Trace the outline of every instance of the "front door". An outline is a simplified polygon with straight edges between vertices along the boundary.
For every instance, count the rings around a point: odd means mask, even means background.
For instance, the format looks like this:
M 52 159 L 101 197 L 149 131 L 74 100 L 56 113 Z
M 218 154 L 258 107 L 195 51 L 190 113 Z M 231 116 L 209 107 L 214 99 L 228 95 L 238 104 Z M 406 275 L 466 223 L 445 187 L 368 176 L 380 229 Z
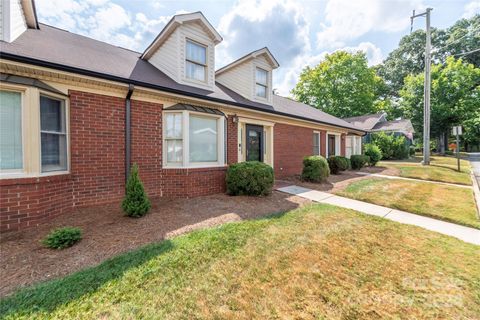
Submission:
M 246 161 L 258 161 L 263 162 L 263 127 L 256 125 L 250 125 L 246 124 Z
M 335 135 L 328 135 L 328 156 L 335 156 L 336 154 L 336 150 L 335 152 L 336 146 Z

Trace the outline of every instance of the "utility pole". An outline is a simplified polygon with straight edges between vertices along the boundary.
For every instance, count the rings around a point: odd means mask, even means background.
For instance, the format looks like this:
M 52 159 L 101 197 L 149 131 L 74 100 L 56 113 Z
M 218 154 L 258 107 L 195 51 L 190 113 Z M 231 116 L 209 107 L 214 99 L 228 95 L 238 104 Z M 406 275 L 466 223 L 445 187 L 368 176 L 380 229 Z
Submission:
M 424 89 L 424 117 L 423 140 L 423 158 L 422 165 L 430 165 L 430 93 L 431 79 L 430 75 L 431 59 L 431 41 L 430 18 L 430 13 L 433 9 L 428 7 L 425 12 L 416 15 L 414 9 L 413 14 L 411 17 L 411 25 L 413 29 L 413 20 L 418 17 L 426 16 L 426 36 L 425 59 L 425 66 Z

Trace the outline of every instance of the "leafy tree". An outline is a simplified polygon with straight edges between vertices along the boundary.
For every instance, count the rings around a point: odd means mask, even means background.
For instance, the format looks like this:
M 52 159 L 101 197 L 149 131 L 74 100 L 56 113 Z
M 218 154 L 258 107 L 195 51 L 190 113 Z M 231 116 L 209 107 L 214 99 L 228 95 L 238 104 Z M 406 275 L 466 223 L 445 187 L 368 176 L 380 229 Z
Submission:
M 368 67 L 366 55 L 362 52 L 358 52 L 353 54 L 343 51 L 338 51 L 326 56 L 324 60 L 316 66 L 312 68 L 308 67 L 303 70 L 300 76 L 300 80 L 292 91 L 296 99 L 338 117 L 348 117 L 377 112 L 376 106 L 374 102 L 379 95 L 382 88 L 383 83 L 382 79 L 378 77 L 373 69 Z
M 474 132 L 475 118 L 477 117 L 480 104 L 480 69 L 459 59 L 448 57 L 445 64 L 437 64 L 432 66 L 431 73 L 432 82 L 431 85 L 431 137 L 439 137 L 439 141 L 446 142 L 451 127 L 455 125 L 462 125 Z M 423 132 L 423 99 L 424 75 L 422 74 L 406 76 L 404 88 L 399 92 L 402 99 L 401 108 L 405 116 L 411 119 L 416 132 L 420 133 Z M 466 135 L 467 142 L 473 143 L 474 137 L 469 134 Z M 444 145 L 439 148 L 444 151 Z
M 138 167 L 135 163 L 131 169 L 130 174 L 127 180 L 126 187 L 126 194 L 122 203 L 122 207 L 126 215 L 132 217 L 140 217 L 146 214 L 150 210 L 151 205 L 138 174 Z

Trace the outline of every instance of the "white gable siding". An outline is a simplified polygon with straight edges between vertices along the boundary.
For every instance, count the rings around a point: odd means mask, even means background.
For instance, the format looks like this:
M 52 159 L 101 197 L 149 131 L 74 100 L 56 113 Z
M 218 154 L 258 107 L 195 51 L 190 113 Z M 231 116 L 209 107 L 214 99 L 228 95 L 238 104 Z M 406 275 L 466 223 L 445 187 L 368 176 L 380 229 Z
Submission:
M 177 82 L 184 84 L 209 90 L 213 90 L 215 81 L 215 45 L 213 41 L 200 23 L 194 22 L 186 22 L 178 27 L 148 60 L 153 65 Z M 185 68 L 186 64 L 185 59 L 186 42 L 187 38 L 193 40 L 207 47 L 207 82 L 194 81 L 186 78 L 185 73 Z
M 220 83 L 239 94 L 248 99 L 252 99 L 253 90 L 254 90 L 253 86 L 254 76 L 253 64 L 249 63 L 242 63 L 228 71 L 221 74 L 217 76 L 216 80 Z
M 179 82 L 179 78 L 180 74 L 179 70 L 180 66 L 179 55 L 179 35 L 178 30 L 175 30 L 163 44 L 152 56 L 148 61 L 158 69 L 162 71 L 174 80 Z
M 248 99 L 262 103 L 268 104 L 272 104 L 272 68 L 264 56 L 259 56 L 257 57 L 246 61 L 218 75 L 216 80 L 227 87 Z M 255 92 L 256 76 L 256 68 L 258 67 L 262 69 L 268 71 L 268 80 L 267 99 L 257 97 Z
M 177 30 L 180 34 L 180 48 L 179 55 L 181 60 L 180 77 L 180 83 L 197 86 L 206 89 L 213 90 L 215 79 L 215 44 L 201 24 L 194 22 L 189 22 L 180 26 Z M 203 83 L 187 79 L 185 74 L 186 66 L 185 60 L 186 56 L 186 39 L 190 39 L 207 47 L 207 72 L 206 83 Z
M 0 24 L 1 26 L 0 39 L 8 42 L 12 42 L 26 30 L 27 26 L 20 0 L 1 0 L 1 5 Z

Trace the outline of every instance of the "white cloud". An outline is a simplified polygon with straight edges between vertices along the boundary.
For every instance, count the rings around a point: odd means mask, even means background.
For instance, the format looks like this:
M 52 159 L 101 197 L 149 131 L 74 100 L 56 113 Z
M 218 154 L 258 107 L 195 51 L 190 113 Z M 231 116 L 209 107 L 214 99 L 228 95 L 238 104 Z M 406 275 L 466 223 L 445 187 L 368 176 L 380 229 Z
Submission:
M 336 47 L 344 45 L 345 42 L 359 37 L 371 31 L 396 32 L 406 29 L 410 23 L 410 16 L 413 9 L 418 10 L 424 8 L 422 0 L 392 0 L 388 1 L 380 0 L 328 0 L 325 11 L 325 19 L 327 23 L 317 35 L 317 45 L 319 48 Z
M 374 45 L 373 43 L 369 42 L 362 42 L 357 45 L 358 46 L 352 47 L 346 47 L 336 50 L 345 50 L 345 51 L 354 53 L 355 52 L 361 51 L 365 53 L 368 60 L 369 67 L 370 66 L 377 65 L 383 61 L 383 55 L 381 49 Z
M 480 14 L 480 0 L 474 0 L 464 6 L 464 12 L 462 16 L 462 18 L 470 18 L 477 14 Z

